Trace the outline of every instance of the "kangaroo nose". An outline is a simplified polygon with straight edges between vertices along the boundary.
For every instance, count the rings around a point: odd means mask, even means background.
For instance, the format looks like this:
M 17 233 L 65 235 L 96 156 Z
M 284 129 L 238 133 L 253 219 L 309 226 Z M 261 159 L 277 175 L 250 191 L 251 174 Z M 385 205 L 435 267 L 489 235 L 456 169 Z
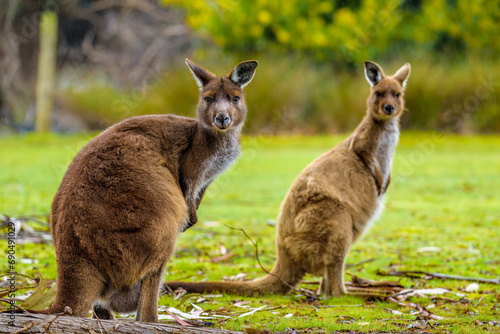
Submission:
M 394 113 L 395 109 L 395 107 L 394 106 L 390 104 L 386 104 L 384 107 L 384 113 L 388 115 L 392 115 Z
M 231 121 L 231 120 L 228 114 L 224 113 L 218 113 L 215 118 L 214 121 L 215 124 L 218 128 L 223 129 L 227 128 L 230 125 Z

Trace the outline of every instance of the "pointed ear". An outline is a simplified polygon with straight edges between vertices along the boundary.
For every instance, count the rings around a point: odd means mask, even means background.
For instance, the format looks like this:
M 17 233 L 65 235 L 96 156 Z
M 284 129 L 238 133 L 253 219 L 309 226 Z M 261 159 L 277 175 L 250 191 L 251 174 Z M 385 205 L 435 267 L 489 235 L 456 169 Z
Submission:
M 186 57 L 185 61 L 189 68 L 200 89 L 204 86 L 212 79 L 217 78 L 214 74 L 200 66 L 192 62 L 188 59 Z
M 407 82 L 408 79 L 411 71 L 411 67 L 409 63 L 405 63 L 393 76 L 393 78 L 400 82 L 402 86 L 403 89 L 405 89 Z
M 365 61 L 365 66 L 364 70 L 366 79 L 370 85 L 372 87 L 382 80 L 385 76 L 381 68 L 378 64 L 369 61 Z
M 228 76 L 230 80 L 242 88 L 246 86 L 252 79 L 255 73 L 255 71 L 258 65 L 258 61 L 244 61 L 237 65 Z

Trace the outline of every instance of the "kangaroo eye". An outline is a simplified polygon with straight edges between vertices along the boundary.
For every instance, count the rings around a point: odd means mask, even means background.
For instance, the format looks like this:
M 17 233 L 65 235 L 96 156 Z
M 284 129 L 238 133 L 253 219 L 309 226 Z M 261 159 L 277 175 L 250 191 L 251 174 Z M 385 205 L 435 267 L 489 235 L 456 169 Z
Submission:
M 396 98 L 399 98 L 401 94 L 402 93 L 397 93 L 395 94 Z
M 234 104 L 237 104 L 240 99 L 238 96 L 234 96 L 233 99 L 232 98 Z
M 382 95 L 382 93 L 378 91 L 375 92 L 376 97 L 381 97 Z
M 211 103 L 211 98 L 209 97 L 205 97 L 204 100 L 207 104 Z

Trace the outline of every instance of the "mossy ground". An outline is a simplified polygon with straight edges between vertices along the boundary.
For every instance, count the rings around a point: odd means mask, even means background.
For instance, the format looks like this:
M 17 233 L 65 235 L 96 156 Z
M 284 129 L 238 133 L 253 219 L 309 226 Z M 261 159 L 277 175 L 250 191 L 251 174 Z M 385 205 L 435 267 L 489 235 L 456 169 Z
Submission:
M 500 181 L 500 136 L 464 136 L 403 132 L 397 150 L 393 166 L 392 181 L 386 197 L 386 208 L 381 218 L 349 254 L 348 264 L 373 259 L 370 263 L 348 269 L 353 275 L 376 280 L 398 280 L 398 278 L 377 276 L 378 270 L 386 271 L 391 267 L 398 270 L 419 270 L 474 277 L 495 278 L 500 277 L 500 209 L 499 185 Z M 264 275 L 254 258 L 254 247 L 241 232 L 227 227 L 243 228 L 259 244 L 260 260 L 266 268 L 271 268 L 274 260 L 274 245 L 275 227 L 271 224 L 276 218 L 280 204 L 290 184 L 306 165 L 345 137 L 341 135 L 305 137 L 247 137 L 243 139 L 243 153 L 233 167 L 210 186 L 199 210 L 200 222 L 179 237 L 176 254 L 167 265 L 165 279 L 217 280 L 244 272 L 247 279 Z M 306 302 L 304 298 L 292 294 L 287 296 L 268 296 L 251 298 L 235 296 L 213 297 L 199 305 L 204 309 L 218 309 L 224 307 L 235 312 L 244 310 L 233 305 L 235 300 L 250 301 L 253 308 L 265 305 L 279 308 L 242 318 L 234 318 L 216 325 L 225 329 L 266 328 L 272 331 L 285 331 L 292 328 L 317 332 L 356 330 L 362 332 L 419 330 L 411 309 L 380 301 L 369 302 L 357 297 L 333 298 L 313 303 Z M 92 136 L 25 135 L 0 139 L 0 213 L 11 216 L 45 216 L 49 213 L 50 203 L 68 164 L 78 151 Z M 412 297 L 411 301 L 426 306 L 437 305 L 429 311 L 446 318 L 424 329 L 433 332 L 471 333 L 500 332 L 500 325 L 487 324 L 500 319 L 500 286 L 480 283 L 478 293 L 466 294 L 464 301 L 455 303 Z M 56 279 L 56 266 L 53 245 L 28 243 L 16 245 L 16 271 L 32 275 L 40 273 L 47 279 Z M 401 278 L 400 283 L 406 287 L 443 287 L 462 294 L 469 281 Z M 236 255 L 226 262 L 215 263 L 210 261 L 221 255 L 221 248 Z M 174 306 L 178 303 L 170 296 L 162 296 L 159 304 Z M 420 253 L 417 249 L 428 246 L 439 247 L 439 252 Z M 0 272 L 7 271 L 7 261 L 1 261 Z M 342 307 L 320 308 L 325 305 L 347 305 Z M 400 311 L 403 315 L 391 314 L 389 309 Z M 460 300 L 457 295 L 448 295 L 451 299 Z M 34 264 L 20 259 L 37 260 Z M 319 280 L 316 276 L 306 280 Z

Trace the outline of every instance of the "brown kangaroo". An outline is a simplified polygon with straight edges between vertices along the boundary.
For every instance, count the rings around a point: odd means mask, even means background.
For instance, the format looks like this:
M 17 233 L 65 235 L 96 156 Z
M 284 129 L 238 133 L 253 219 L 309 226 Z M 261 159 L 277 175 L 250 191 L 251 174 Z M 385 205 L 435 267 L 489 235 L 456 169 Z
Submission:
M 141 116 L 127 119 L 109 128 L 93 139 L 78 153 L 70 165 L 53 200 L 51 216 L 52 231 L 56 252 L 58 275 L 56 300 L 47 313 L 60 313 L 68 306 L 75 316 L 87 316 L 94 302 L 94 313 L 100 319 L 113 319 L 113 312 L 137 312 L 136 321 L 157 322 L 157 304 L 160 281 L 166 263 L 173 252 L 178 234 L 197 223 L 196 211 L 209 184 L 236 159 L 240 151 L 240 134 L 247 112 L 242 88 L 252 80 L 257 66 L 257 61 L 245 61 L 236 66 L 228 76 L 219 77 L 186 59 L 188 65 L 201 90 L 196 119 L 170 115 Z
M 306 167 L 294 182 L 285 197 L 278 216 L 276 239 L 276 261 L 269 275 L 259 279 L 243 282 L 165 282 L 172 290 L 181 287 L 190 292 L 204 292 L 219 291 L 243 295 L 266 294 L 285 294 L 298 284 L 306 273 L 322 276 L 319 292 L 326 297 L 343 295 L 347 293 L 344 285 L 343 272 L 345 259 L 353 243 L 358 240 L 373 222 L 377 220 L 383 209 L 383 196 L 389 184 L 393 153 L 399 137 L 399 119 L 404 109 L 403 91 L 410 72 L 410 64 L 405 64 L 392 76 L 386 76 L 378 64 L 366 61 L 365 66 L 365 76 L 372 89 L 367 101 L 367 114 L 352 134 L 337 146 L 322 155 Z

